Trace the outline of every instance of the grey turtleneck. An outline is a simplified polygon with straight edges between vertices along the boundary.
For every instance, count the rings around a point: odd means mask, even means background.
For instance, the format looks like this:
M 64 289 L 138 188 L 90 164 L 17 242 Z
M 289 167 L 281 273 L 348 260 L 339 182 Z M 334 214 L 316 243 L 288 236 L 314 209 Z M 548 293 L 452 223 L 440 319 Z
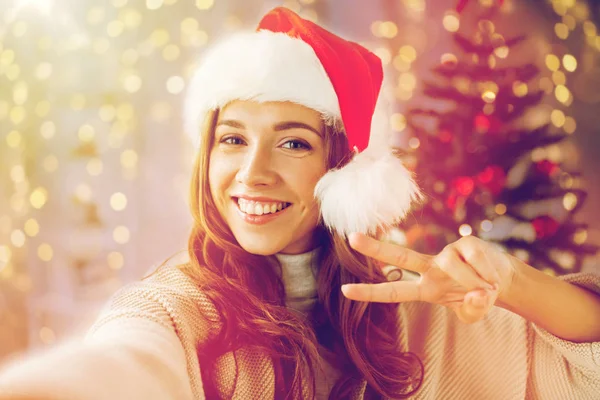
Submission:
M 277 254 L 276 256 L 280 263 L 282 268 L 282 278 L 286 293 L 286 304 L 288 307 L 298 311 L 306 316 L 318 299 L 317 296 L 316 273 L 317 271 L 316 260 L 319 248 L 306 253 L 295 255 Z M 330 391 L 340 375 L 340 372 L 331 366 L 325 359 L 321 358 L 323 366 L 323 371 L 316 370 L 316 400 L 324 400 L 328 399 Z

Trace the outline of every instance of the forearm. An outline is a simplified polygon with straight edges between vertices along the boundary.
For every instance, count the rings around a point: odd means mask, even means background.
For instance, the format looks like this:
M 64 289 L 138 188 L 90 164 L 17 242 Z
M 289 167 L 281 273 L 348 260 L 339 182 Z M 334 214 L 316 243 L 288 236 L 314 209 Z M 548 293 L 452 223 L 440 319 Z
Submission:
M 515 260 L 515 272 L 513 282 L 506 292 L 501 294 L 498 300 L 497 305 L 517 314 L 560 338 L 574 342 L 591 342 L 600 341 L 600 295 L 543 273 L 522 262 Z

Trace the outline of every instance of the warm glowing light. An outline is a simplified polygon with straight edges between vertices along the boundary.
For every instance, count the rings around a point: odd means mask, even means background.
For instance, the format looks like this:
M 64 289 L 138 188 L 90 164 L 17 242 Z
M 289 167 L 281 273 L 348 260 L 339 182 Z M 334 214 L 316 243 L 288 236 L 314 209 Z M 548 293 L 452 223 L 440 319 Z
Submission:
M 380 37 L 389 38 L 389 39 L 393 38 L 397 35 L 398 31 L 398 27 L 397 26 L 394 22 L 390 21 L 384 21 L 372 26 L 372 30 L 374 26 L 375 27 L 377 28 L 376 36 Z
M 24 226 L 24 230 L 27 235 L 31 237 L 35 237 L 39 232 L 40 228 L 38 223 L 34 218 L 30 218 L 25 222 Z
M 146 0 L 146 7 L 150 10 L 156 10 L 163 6 L 164 1 L 162 0 Z
M 443 25 L 446 30 L 450 32 L 456 32 L 459 30 L 460 26 L 460 22 L 458 16 L 455 12 L 453 12 L 446 14 L 443 18 Z
M 114 229 L 113 233 L 113 237 L 114 241 L 120 244 L 124 244 L 128 242 L 130 238 L 130 232 L 128 228 L 124 226 L 119 226 Z
M 107 258 L 108 264 L 110 269 L 117 270 L 121 269 L 123 267 L 124 263 L 124 258 L 122 254 L 118 252 L 112 252 L 108 254 Z
M 78 136 L 81 142 L 88 142 L 92 141 L 95 135 L 95 131 L 93 127 L 91 125 L 85 124 L 83 125 L 82 125 L 78 131 Z
M 506 213 L 507 209 L 506 205 L 502 204 L 497 204 L 495 207 L 495 211 L 497 215 L 503 215 Z
M 507 57 L 509 53 L 509 47 L 507 46 L 501 46 L 494 49 L 494 54 L 498 57 L 503 59 Z
M 458 60 L 456 56 L 454 54 L 450 53 L 444 53 L 441 57 L 441 63 L 446 66 L 450 67 L 454 67 L 458 64 Z
M 556 36 L 561 39 L 565 39 L 568 37 L 569 33 L 569 29 L 567 25 L 563 23 L 557 23 L 554 28 Z
M 554 71 L 552 74 L 552 81 L 553 81 L 555 85 L 566 85 L 566 76 L 564 72 L 560 71 Z
M 25 179 L 25 173 L 24 169 L 22 165 L 16 165 L 11 169 L 10 174 L 10 176 L 13 181 L 13 182 L 18 183 L 23 182 Z
M 58 160 L 56 156 L 53 155 L 49 155 L 44 158 L 42 164 L 45 170 L 49 172 L 53 172 L 57 170 L 58 166 Z
M 138 156 L 136 152 L 133 150 L 126 150 L 122 152 L 120 159 L 122 166 L 126 168 L 134 168 L 137 164 L 138 160 Z
M 14 148 L 18 147 L 21 142 L 21 136 L 20 132 L 16 131 L 11 131 L 6 137 L 6 139 L 8 146 Z
M 30 202 L 33 207 L 37 209 L 41 209 L 46 203 L 48 198 L 48 193 L 46 189 L 42 187 L 37 187 L 30 195 Z
M 50 139 L 55 136 L 56 131 L 56 127 L 53 121 L 46 121 L 40 125 L 40 132 L 41 136 L 45 139 Z
M 397 113 L 393 113 L 390 119 L 390 122 L 392 129 L 399 132 L 403 131 L 406 127 L 407 121 L 406 122 L 406 118 L 403 114 Z
M 167 91 L 172 94 L 178 94 L 184 90 L 185 86 L 185 82 L 182 77 L 178 76 L 171 76 L 167 81 L 166 83 Z
M 10 248 L 9 247 L 5 245 L 1 245 L 0 248 L 0 272 L 7 265 L 11 258 L 12 253 Z
M 75 190 L 75 196 L 82 202 L 86 203 L 90 201 L 92 197 L 92 191 L 90 187 L 86 184 L 79 184 Z
M 571 54 L 567 54 L 563 56 L 563 65 L 566 70 L 570 72 L 572 72 L 576 70 L 577 66 L 577 62 L 576 58 L 572 55 Z
M 98 113 L 101 120 L 105 122 L 109 122 L 114 120 L 116 116 L 116 109 L 113 105 L 109 104 L 106 104 L 101 106 Z
M 398 53 L 406 62 L 411 63 L 415 61 L 417 56 L 417 53 L 415 48 L 409 45 L 405 45 L 400 48 Z
M 15 7 L 15 13 L 18 13 L 22 9 L 26 7 L 34 8 L 43 13 L 48 15 L 52 10 L 54 6 L 54 0 L 18 0 Z
M 127 198 L 124 194 L 120 192 L 116 192 L 111 196 L 110 200 L 110 204 L 112 208 L 116 211 L 121 211 L 126 208 L 127 202 Z
M 513 92 L 517 97 L 523 97 L 527 95 L 528 91 L 528 87 L 526 83 L 519 81 L 515 81 L 512 86 Z
M 468 236 L 472 234 L 472 228 L 470 225 L 466 224 L 462 224 L 459 228 L 459 234 L 464 237 L 464 236 Z
M 564 131 L 569 134 L 573 134 L 576 130 L 576 122 L 574 118 L 572 117 L 566 117 L 565 120 L 563 127 Z
M 46 243 L 42 243 L 38 248 L 37 253 L 39 258 L 44 261 L 50 261 L 53 257 L 53 251 L 52 247 L 48 244 Z
M 578 230 L 573 236 L 573 241 L 577 244 L 584 244 L 587 239 L 588 235 L 586 230 Z
M 86 169 L 91 176 L 98 176 L 102 173 L 103 169 L 103 163 L 101 159 L 97 158 L 93 158 L 88 161 L 88 162 L 86 166 Z
M 489 220 L 483 220 L 481 223 L 481 230 L 485 232 L 487 232 L 491 231 L 493 227 L 493 223 Z
M 555 126 L 559 128 L 563 126 L 565 122 L 566 118 L 564 112 L 560 110 L 556 109 L 552 111 L 551 116 L 551 121 Z
M 545 59 L 545 63 L 548 69 L 552 71 L 556 71 L 559 69 L 560 65 L 560 61 L 558 57 L 556 55 L 552 54 L 548 54 Z
M 573 193 L 568 193 L 564 195 L 563 200 L 563 205 L 566 210 L 571 211 L 575 208 L 578 202 L 577 200 L 577 196 Z
M 570 92 L 566 86 L 562 85 L 558 85 L 555 89 L 555 96 L 557 100 L 564 104 L 567 103 L 571 95 Z
M 418 138 L 414 137 L 413 137 L 409 139 L 408 144 L 411 149 L 415 149 L 419 148 L 420 144 L 420 140 Z
M 134 93 L 140 90 L 140 89 L 142 85 L 142 80 L 140 76 L 136 75 L 130 75 L 126 77 L 125 77 L 123 81 L 123 85 L 126 91 L 130 93 Z
M 196 5 L 198 9 L 202 10 L 206 10 L 210 9 L 213 5 L 214 4 L 214 0 L 196 0 Z
M 492 92 L 494 91 L 487 90 L 489 91 L 485 91 L 482 95 L 482 98 L 485 102 L 490 103 L 494 102 L 496 98 L 496 93 Z
M 417 82 L 415 76 L 411 73 L 406 72 L 408 73 L 402 73 L 399 77 L 398 81 L 398 85 L 401 89 L 406 91 L 410 91 L 414 90 Z
M 169 44 L 163 49 L 162 54 L 163 58 L 167 61 L 174 61 L 178 59 L 180 55 L 180 51 L 179 47 L 173 44 Z
M 597 36 L 596 35 L 597 31 L 597 27 L 596 26 L 593 22 L 588 20 L 583 23 L 583 30 L 586 36 L 591 37 Z
M 11 242 L 13 246 L 18 248 L 23 247 L 25 243 L 26 237 L 23 231 L 19 229 L 15 230 L 11 233 Z
M 381 60 L 384 65 L 388 65 L 390 63 L 391 59 L 391 54 L 388 48 L 384 47 L 379 47 L 373 50 L 373 51 Z

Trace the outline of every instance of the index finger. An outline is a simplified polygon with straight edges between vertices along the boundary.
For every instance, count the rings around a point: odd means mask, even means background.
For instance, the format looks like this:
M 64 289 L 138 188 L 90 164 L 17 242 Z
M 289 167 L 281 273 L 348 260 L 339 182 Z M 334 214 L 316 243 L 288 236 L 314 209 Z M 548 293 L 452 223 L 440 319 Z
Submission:
M 349 235 L 349 243 L 352 248 L 361 253 L 367 256 L 388 264 L 419 273 L 424 273 L 430 268 L 432 256 L 425 255 L 394 244 L 380 241 L 360 233 L 353 233 Z

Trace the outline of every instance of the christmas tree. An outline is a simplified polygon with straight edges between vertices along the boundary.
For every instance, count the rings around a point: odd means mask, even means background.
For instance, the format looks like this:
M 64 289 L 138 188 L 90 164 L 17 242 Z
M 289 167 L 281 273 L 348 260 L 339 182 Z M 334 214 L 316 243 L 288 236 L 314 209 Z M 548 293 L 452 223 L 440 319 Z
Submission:
M 401 227 L 411 248 L 430 254 L 437 253 L 447 244 L 470 234 L 489 240 L 537 268 L 556 275 L 580 271 L 584 258 L 597 252 L 598 246 L 586 243 L 587 224 L 575 221 L 575 215 L 587 196 L 580 173 L 549 156 L 548 148 L 559 148 L 571 128 L 564 125 L 565 114 L 559 110 L 553 111 L 551 119 L 555 124 L 546 123 L 534 128 L 524 126 L 521 122 L 527 111 L 539 106 L 546 95 L 543 89 L 531 90 L 529 83 L 541 73 L 533 63 L 501 68 L 496 66 L 497 58 L 507 58 L 512 50 L 527 43 L 525 35 L 506 39 L 496 31 L 488 9 L 486 19 L 479 20 L 477 33 L 468 38 L 459 32 L 453 33 L 453 38 L 462 56 L 448 55 L 434 70 L 436 82 L 424 81 L 424 94 L 434 102 L 445 101 L 453 105 L 445 110 L 423 107 L 410 109 L 406 115 L 411 134 L 407 161 L 413 168 L 419 184 L 425 195 L 424 203 Z M 461 12 L 465 5 L 462 1 L 459 5 Z M 563 130 L 557 129 L 555 125 L 563 126 Z

